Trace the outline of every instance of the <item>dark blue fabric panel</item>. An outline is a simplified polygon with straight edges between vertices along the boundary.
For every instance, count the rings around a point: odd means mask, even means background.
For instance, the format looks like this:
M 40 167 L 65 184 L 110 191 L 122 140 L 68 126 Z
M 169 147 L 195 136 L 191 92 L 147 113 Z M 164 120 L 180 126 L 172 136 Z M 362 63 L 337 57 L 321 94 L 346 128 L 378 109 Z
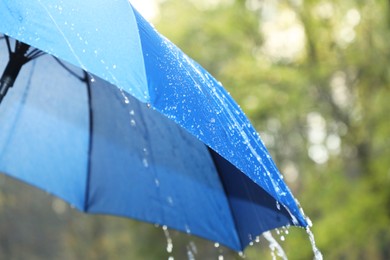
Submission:
M 243 174 L 234 166 L 212 150 L 210 150 L 223 183 L 231 208 L 233 217 L 243 248 L 244 248 L 260 234 L 268 230 L 287 225 L 293 225 L 291 217 L 284 207 L 264 190 Z
M 96 79 L 91 88 L 92 95 L 93 130 L 90 174 L 88 212 L 115 214 L 163 225 L 219 242 L 237 250 L 241 249 L 231 215 L 228 202 L 212 159 L 205 145 L 182 129 L 174 123 L 139 101 L 103 81 Z

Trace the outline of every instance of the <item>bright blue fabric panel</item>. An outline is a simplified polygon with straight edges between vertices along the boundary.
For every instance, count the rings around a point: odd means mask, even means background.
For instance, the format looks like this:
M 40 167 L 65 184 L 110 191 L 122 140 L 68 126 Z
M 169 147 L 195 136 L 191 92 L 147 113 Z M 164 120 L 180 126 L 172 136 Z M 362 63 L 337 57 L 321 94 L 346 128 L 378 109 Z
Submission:
M 0 32 L 4 33 L 45 51 L 99 76 L 125 90 L 140 100 L 145 102 L 149 100 L 143 59 L 137 27 L 132 8 L 128 1 L 120 0 L 94 0 L 94 2 L 78 0 L 55 1 L 47 0 L 5 0 L 0 2 Z
M 88 126 L 89 124 L 87 94 L 85 85 L 65 71 L 52 57 L 45 56 L 24 66 L 18 78 L 14 87 L 10 89 L 0 105 L 0 171 L 63 198 L 71 204 L 79 208 L 83 208 L 87 166 L 89 135 Z M 0 41 L 0 71 L 4 68 L 7 57 L 4 41 Z
M 174 45 L 158 33 L 135 11 L 139 27 L 152 106 L 202 141 L 240 170 L 283 205 L 287 207 L 297 220 L 296 224 L 307 226 L 306 221 L 300 212 L 290 191 L 282 179 L 280 174 L 268 152 L 254 128 L 241 110 L 224 88 L 209 73 L 183 53 Z

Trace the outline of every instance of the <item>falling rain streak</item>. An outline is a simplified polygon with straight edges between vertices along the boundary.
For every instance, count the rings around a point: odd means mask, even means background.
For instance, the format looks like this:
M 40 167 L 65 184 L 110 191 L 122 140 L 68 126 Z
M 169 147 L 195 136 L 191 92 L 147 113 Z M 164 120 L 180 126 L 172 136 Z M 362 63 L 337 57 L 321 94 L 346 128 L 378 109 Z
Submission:
M 194 260 L 196 259 L 195 256 L 197 253 L 197 249 L 195 243 L 191 241 L 187 246 L 187 254 L 188 260 Z
M 173 248 L 173 242 L 171 237 L 167 226 L 165 225 L 162 226 L 162 227 L 164 234 L 166 238 L 167 243 L 166 247 L 166 251 L 170 254 L 172 254 Z M 170 255 L 169 259 L 173 259 L 172 255 L 171 257 Z
M 269 231 L 263 233 L 263 237 L 269 242 L 269 247 L 271 251 L 272 259 L 275 260 L 276 260 L 276 256 L 278 256 L 282 258 L 283 260 L 287 260 L 288 259 L 282 247 L 272 235 L 273 234 Z
M 309 239 L 311 243 L 312 249 L 314 253 L 315 260 L 323 260 L 323 256 L 319 249 L 317 247 L 315 241 L 314 235 L 308 226 L 306 229 L 306 231 L 309 237 Z

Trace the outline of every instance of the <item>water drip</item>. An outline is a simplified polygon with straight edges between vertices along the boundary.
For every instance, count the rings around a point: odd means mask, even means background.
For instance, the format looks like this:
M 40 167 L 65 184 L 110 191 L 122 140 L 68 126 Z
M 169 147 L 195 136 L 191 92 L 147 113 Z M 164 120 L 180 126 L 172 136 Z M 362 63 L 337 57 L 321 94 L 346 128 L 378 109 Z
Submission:
M 166 225 L 163 225 L 162 228 L 164 232 L 164 234 L 166 238 L 167 244 L 166 251 L 170 254 L 172 253 L 173 249 L 173 242 L 167 227 Z M 172 255 L 171 257 L 170 255 L 169 259 L 171 258 L 173 259 Z
M 223 254 L 223 250 L 221 246 L 220 248 L 220 245 L 217 241 L 216 243 L 215 241 L 214 246 L 218 251 L 218 260 L 223 260 L 224 258 Z
M 269 242 L 269 247 L 271 250 L 272 259 L 275 260 L 276 260 L 276 256 L 276 255 L 278 256 L 282 258 L 283 260 L 287 260 L 288 259 L 282 247 L 272 235 L 270 231 L 268 231 L 263 233 L 263 237 Z M 275 252 L 276 254 L 275 256 Z
M 198 253 L 196 245 L 196 244 L 192 241 L 191 240 L 187 246 L 187 252 L 188 260 L 193 260 L 197 259 L 195 257 L 195 255 Z
M 308 226 L 306 229 L 307 235 L 308 233 L 309 238 L 312 248 L 314 255 L 314 259 L 317 260 L 323 260 L 323 256 L 319 249 L 317 247 L 315 242 L 314 235 Z
M 188 260 L 195 260 L 195 258 L 193 253 L 190 249 L 189 250 L 187 246 L 187 254 Z

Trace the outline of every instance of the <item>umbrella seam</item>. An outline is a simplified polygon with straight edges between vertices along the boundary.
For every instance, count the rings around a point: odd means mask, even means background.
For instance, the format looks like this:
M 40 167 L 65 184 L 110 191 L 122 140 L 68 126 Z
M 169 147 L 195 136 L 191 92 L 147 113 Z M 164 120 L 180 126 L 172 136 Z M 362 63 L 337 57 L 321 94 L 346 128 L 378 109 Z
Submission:
M 140 32 L 142 30 L 142 26 L 140 26 L 140 23 L 139 18 L 143 18 L 136 8 L 134 8 L 132 4 L 129 2 L 131 10 L 132 10 L 134 19 L 138 30 L 138 38 L 137 36 L 138 42 L 141 50 L 142 56 L 141 54 L 144 73 L 144 77 L 146 85 L 146 90 L 149 92 L 149 85 L 148 72 L 147 74 L 148 69 L 145 61 L 144 52 L 144 45 Z M 151 100 L 150 93 L 142 93 L 145 94 L 143 95 L 147 94 L 146 100 L 145 100 L 147 104 L 151 104 Z

